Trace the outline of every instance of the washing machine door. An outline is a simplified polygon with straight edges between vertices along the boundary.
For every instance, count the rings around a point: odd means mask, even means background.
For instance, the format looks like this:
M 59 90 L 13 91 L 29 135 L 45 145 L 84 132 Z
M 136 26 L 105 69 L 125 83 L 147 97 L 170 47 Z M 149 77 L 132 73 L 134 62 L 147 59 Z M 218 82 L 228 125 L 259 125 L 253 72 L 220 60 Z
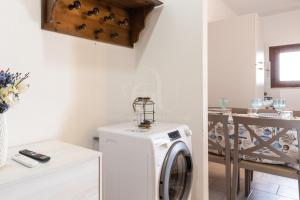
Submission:
M 193 172 L 192 159 L 191 154 L 186 144 L 180 141 L 173 144 L 168 152 L 163 165 L 160 178 L 159 199 L 164 200 L 187 200 L 189 196 L 191 188 L 192 182 L 192 170 Z

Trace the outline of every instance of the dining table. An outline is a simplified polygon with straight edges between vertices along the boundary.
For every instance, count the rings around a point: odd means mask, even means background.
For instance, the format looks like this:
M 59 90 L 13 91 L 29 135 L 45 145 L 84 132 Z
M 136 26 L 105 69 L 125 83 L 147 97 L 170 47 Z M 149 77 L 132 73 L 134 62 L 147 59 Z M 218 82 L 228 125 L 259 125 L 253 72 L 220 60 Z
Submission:
M 213 114 L 228 115 L 228 130 L 229 138 L 231 149 L 233 149 L 234 133 L 234 127 L 233 116 L 240 116 L 258 118 L 272 118 L 288 120 L 300 120 L 300 117 L 294 117 L 291 111 L 287 111 L 280 113 L 255 113 L 241 114 L 231 113 L 230 110 L 218 110 L 209 110 L 208 114 Z M 298 156 L 298 143 L 297 134 L 296 130 L 289 130 L 285 135 L 276 140 L 272 143 L 272 147 L 290 156 L 297 158 Z M 243 125 L 239 125 L 238 131 L 239 137 L 239 149 L 248 149 L 257 145 L 260 142 L 255 137 L 251 137 L 251 135 L 247 129 Z M 250 126 L 262 140 L 267 141 L 274 137 L 275 134 L 281 131 L 281 128 L 268 127 L 268 123 L 264 126 Z M 225 147 L 225 139 L 223 131 L 223 127 L 222 123 L 218 123 L 208 134 L 208 138 L 215 143 L 219 144 L 223 147 Z M 242 156 L 241 159 L 257 162 L 273 164 L 287 164 L 282 162 L 259 158 L 254 158 Z M 255 151 L 254 153 L 259 154 L 270 156 L 276 156 L 273 151 L 267 148 L 263 148 Z M 221 153 L 209 148 L 209 152 L 217 154 Z M 296 167 L 295 165 L 290 167 Z

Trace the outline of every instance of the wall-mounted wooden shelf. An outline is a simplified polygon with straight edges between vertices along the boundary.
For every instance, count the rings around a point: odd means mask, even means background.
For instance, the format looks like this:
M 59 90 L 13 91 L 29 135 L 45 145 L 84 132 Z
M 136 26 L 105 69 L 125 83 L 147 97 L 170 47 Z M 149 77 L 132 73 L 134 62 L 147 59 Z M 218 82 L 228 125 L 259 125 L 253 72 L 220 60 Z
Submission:
M 42 0 L 42 29 L 70 35 L 103 42 L 120 45 L 128 47 L 132 47 L 138 41 L 140 33 L 144 28 L 145 24 L 145 19 L 149 13 L 153 10 L 153 8 L 163 4 L 158 0 L 80 0 L 76 1 L 72 0 Z

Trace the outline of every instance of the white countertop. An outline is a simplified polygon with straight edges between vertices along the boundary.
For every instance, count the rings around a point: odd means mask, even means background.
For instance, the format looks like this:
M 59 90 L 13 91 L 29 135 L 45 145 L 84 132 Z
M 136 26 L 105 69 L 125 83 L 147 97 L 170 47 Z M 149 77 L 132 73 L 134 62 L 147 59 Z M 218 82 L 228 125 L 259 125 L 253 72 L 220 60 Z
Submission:
M 99 152 L 95 151 L 81 147 L 65 143 L 58 141 L 47 141 L 22 146 L 14 147 L 9 149 L 9 155 L 8 160 L 6 166 L 0 168 L 0 186 L 3 186 L 7 184 L 11 184 L 28 179 L 29 178 L 34 178 L 47 173 L 55 172 L 57 170 L 63 169 L 77 165 L 83 164 L 83 163 L 100 157 L 103 155 Z M 31 150 L 51 157 L 51 160 L 34 168 L 28 168 L 12 160 L 11 161 L 11 156 L 19 152 L 18 151 L 25 149 Z
M 144 138 L 155 137 L 155 135 L 161 135 L 170 132 L 178 130 L 178 128 L 182 127 L 186 129 L 188 128 L 186 125 L 174 123 L 156 122 L 152 124 L 150 129 L 142 129 L 137 127 L 136 123 L 132 122 L 126 122 L 128 123 L 123 123 L 110 125 L 106 126 L 100 127 L 97 129 L 100 134 L 103 133 L 110 133 L 135 137 L 140 137 Z

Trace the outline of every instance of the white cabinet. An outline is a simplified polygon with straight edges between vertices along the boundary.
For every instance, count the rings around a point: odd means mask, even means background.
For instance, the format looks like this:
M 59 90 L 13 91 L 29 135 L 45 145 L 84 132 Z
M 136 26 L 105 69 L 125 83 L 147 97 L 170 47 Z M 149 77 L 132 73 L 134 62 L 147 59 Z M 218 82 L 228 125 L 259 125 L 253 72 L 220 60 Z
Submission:
M 101 154 L 97 152 L 77 146 L 55 141 L 48 141 L 45 142 L 22 146 L 9 149 L 10 155 L 12 155 L 23 149 L 29 149 L 50 156 L 51 159 L 48 163 L 42 164 L 34 168 L 28 168 L 11 160 L 9 160 L 6 166 L 0 169 L 0 199 L 7 200 L 90 200 L 101 200 Z
M 263 98 L 264 86 L 264 51 L 262 39 L 260 18 L 255 14 L 251 14 L 214 22 L 209 24 L 208 41 L 208 93 L 209 95 L 208 100 L 209 106 L 218 106 L 218 100 L 223 97 L 227 97 L 230 102 L 230 106 L 235 107 L 249 107 L 251 99 L 258 97 Z

